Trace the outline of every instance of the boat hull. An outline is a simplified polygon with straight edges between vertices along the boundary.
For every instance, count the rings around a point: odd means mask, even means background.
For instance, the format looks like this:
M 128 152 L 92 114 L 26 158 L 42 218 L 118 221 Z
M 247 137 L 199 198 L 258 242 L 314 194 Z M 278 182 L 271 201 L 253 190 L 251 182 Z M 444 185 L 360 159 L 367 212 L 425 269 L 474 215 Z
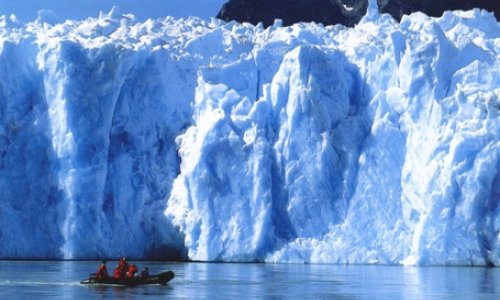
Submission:
M 164 285 L 166 284 L 175 277 L 175 273 L 171 271 L 167 271 L 159 274 L 150 276 L 146 278 L 138 278 L 140 277 L 117 279 L 111 277 L 100 279 L 95 278 L 95 274 L 91 274 L 89 278 L 80 282 L 81 284 L 96 285 L 112 285 L 129 286 L 148 285 L 157 284 Z

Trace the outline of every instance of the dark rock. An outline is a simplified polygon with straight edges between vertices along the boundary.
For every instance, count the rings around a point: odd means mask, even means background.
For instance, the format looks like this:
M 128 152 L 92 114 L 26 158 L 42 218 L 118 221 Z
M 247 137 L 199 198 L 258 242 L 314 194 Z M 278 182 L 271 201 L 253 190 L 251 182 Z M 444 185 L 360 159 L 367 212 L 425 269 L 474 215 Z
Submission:
M 444 11 L 455 10 L 469 10 L 475 8 L 482 8 L 494 13 L 498 21 L 500 14 L 500 2 L 497 0 L 382 0 L 378 0 L 379 4 L 379 10 L 383 13 L 390 13 L 398 22 L 405 13 L 407 15 L 413 12 L 420 11 L 430 16 L 437 17 L 442 16 Z M 386 4 L 382 3 L 386 1 Z
M 261 22 L 267 27 L 273 24 L 275 19 L 282 19 L 285 26 L 300 22 L 314 22 L 326 25 L 340 24 L 348 26 L 353 26 L 365 15 L 367 7 L 367 0 L 231 0 L 223 5 L 216 18 L 228 21 L 248 22 L 254 24 Z M 481 8 L 494 12 L 498 21 L 500 13 L 499 0 L 378 0 L 380 13 L 388 13 L 399 21 L 404 14 L 420 11 L 430 16 L 441 16 L 445 10 L 468 10 L 474 8 Z
M 240 22 L 248 22 L 254 24 L 262 22 L 265 27 L 272 25 L 275 19 L 282 19 L 285 26 L 300 22 L 313 22 L 327 24 L 336 24 L 336 23 L 353 25 L 351 18 L 344 16 L 338 6 L 328 0 L 231 0 L 224 5 L 217 16 L 217 18 L 227 21 L 234 20 Z

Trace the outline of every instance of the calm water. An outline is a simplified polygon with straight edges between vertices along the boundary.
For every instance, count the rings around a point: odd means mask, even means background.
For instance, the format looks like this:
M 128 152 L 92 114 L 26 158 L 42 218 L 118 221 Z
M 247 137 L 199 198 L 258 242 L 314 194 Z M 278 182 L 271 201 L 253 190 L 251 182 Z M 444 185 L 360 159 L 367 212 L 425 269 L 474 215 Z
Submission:
M 148 265 L 151 273 L 173 270 L 177 276 L 166 286 L 115 287 L 109 286 L 92 286 L 80 285 L 79 281 L 84 279 L 97 268 L 98 262 L 24 262 L 0 261 L 0 299 L 237 299 L 255 298 L 260 299 L 445 299 L 500 299 L 500 268 L 412 267 L 386 266 L 352 266 L 297 264 L 224 264 L 139 262 L 139 267 Z M 108 266 L 109 270 L 115 264 L 110 262 Z

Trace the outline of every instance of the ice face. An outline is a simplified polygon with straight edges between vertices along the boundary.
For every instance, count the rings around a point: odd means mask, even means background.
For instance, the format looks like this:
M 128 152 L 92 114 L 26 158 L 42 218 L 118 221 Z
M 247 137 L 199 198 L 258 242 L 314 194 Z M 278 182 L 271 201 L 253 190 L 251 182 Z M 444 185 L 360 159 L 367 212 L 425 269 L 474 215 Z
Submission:
M 81 21 L 21 23 L 14 18 L 0 18 L 0 239 L 1 258 L 89 258 L 126 256 L 141 258 L 184 258 L 207 261 L 248 261 L 415 264 L 500 264 L 500 180 L 499 25 L 491 14 L 477 10 L 468 12 L 448 12 L 438 19 L 419 14 L 404 17 L 400 24 L 386 15 L 370 13 L 354 28 L 301 23 L 288 27 L 272 26 L 266 29 L 248 24 L 170 18 L 140 23 L 130 16 L 112 13 Z

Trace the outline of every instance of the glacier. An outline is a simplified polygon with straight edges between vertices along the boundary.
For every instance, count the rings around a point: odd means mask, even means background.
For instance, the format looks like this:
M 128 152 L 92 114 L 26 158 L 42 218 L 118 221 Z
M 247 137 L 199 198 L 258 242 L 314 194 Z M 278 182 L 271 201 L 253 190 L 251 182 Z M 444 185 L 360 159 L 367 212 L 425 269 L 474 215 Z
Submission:
M 442 17 L 432 18 L 420 13 L 404 16 L 400 23 L 378 12 L 372 0 L 367 14 L 355 28 L 306 23 L 283 27 L 278 19 L 270 28 L 215 20 L 163 18 L 139 21 L 131 14 L 123 14 L 116 8 L 91 19 L 58 21 L 46 13 L 33 22 L 23 23 L 14 16 L 0 16 L 0 254 L 3 259 L 92 259 L 122 256 L 151 259 L 186 259 L 198 261 L 245 261 L 319 263 L 366 263 L 420 265 L 500 265 L 500 26 L 492 14 L 482 10 L 446 12 Z

